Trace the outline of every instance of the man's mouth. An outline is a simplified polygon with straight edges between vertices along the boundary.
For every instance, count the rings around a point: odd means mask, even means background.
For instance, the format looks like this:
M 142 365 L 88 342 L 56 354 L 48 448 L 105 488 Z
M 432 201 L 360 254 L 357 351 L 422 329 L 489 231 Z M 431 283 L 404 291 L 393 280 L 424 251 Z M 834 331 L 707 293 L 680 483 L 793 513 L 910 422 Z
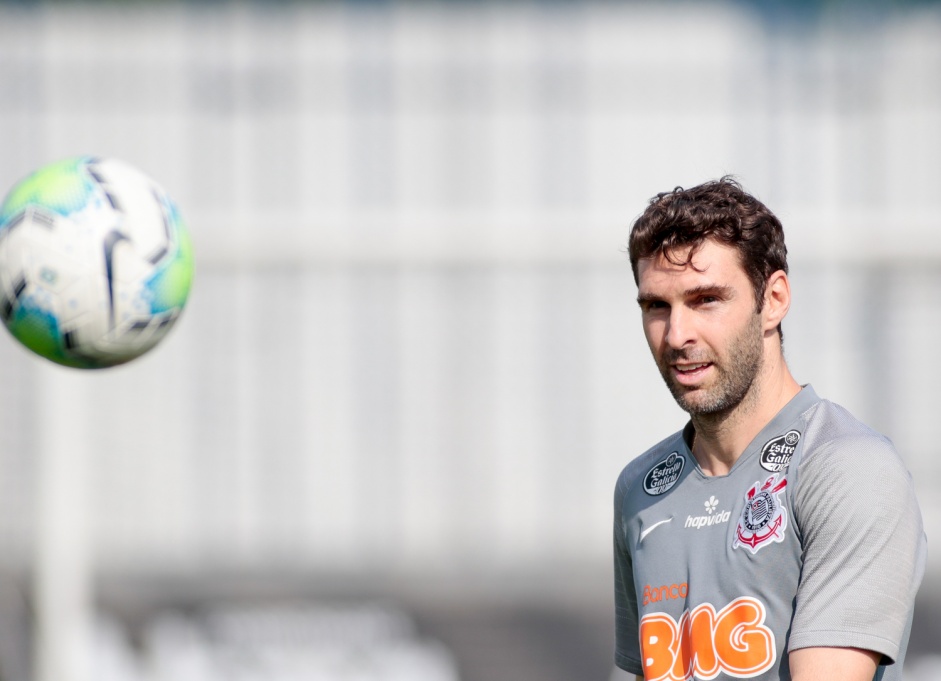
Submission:
M 674 365 L 677 370 L 685 373 L 688 372 L 692 372 L 710 365 L 710 363 L 696 363 L 694 364 L 678 364 Z
M 706 362 L 700 362 L 698 363 L 677 363 L 672 365 L 675 375 L 680 382 L 687 385 L 695 383 L 704 376 L 712 365 L 712 363 Z

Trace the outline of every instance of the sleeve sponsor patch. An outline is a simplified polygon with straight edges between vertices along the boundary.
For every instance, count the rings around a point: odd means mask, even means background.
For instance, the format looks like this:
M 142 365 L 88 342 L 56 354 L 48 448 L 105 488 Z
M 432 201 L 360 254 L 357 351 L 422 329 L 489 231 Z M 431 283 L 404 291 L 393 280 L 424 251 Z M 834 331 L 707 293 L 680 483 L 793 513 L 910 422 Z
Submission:
M 672 452 L 669 456 L 652 467 L 644 478 L 644 489 L 647 494 L 655 496 L 663 494 L 671 489 L 679 479 L 685 467 L 685 457 L 677 452 Z
M 779 473 L 786 470 L 801 438 L 801 433 L 796 430 L 791 430 L 786 433 L 771 439 L 763 446 L 760 457 L 760 465 L 765 469 L 773 473 Z

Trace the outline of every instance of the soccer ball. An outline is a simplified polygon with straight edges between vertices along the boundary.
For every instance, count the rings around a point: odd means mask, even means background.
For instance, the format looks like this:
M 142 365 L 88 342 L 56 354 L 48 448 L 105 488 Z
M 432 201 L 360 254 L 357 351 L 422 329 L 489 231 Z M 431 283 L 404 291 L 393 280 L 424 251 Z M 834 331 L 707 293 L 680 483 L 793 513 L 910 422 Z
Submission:
M 12 187 L 0 208 L 0 319 L 17 340 L 38 355 L 65 366 L 90 369 L 119 365 L 138 357 L 158 344 L 178 319 L 186 303 L 193 274 L 193 258 L 190 240 L 177 208 L 161 187 L 140 171 L 120 160 L 76 157 L 45 166 Z

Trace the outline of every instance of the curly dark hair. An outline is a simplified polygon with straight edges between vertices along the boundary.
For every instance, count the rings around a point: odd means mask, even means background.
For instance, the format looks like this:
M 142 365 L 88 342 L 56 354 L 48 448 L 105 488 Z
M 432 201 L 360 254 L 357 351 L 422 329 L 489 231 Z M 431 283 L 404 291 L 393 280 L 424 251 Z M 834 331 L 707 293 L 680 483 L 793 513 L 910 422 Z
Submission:
M 786 246 L 781 222 L 763 203 L 743 190 L 740 184 L 729 175 L 688 189 L 677 187 L 672 191 L 660 193 L 651 199 L 646 209 L 634 223 L 630 233 L 628 248 L 634 279 L 638 284 L 638 261 L 659 254 L 676 265 L 690 265 L 693 255 L 708 238 L 735 248 L 739 253 L 743 268 L 753 286 L 757 312 L 762 309 L 765 290 L 769 277 L 778 270 L 788 271 Z

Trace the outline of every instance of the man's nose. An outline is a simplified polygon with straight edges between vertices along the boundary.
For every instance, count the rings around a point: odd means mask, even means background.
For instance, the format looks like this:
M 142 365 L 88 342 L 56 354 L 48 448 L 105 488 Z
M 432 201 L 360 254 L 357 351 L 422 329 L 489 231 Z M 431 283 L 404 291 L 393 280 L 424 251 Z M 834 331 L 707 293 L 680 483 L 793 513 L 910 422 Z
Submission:
M 695 341 L 695 328 L 694 321 L 689 310 L 686 310 L 679 306 L 675 306 L 671 310 L 666 336 L 666 341 L 669 346 L 674 349 L 680 349 Z

